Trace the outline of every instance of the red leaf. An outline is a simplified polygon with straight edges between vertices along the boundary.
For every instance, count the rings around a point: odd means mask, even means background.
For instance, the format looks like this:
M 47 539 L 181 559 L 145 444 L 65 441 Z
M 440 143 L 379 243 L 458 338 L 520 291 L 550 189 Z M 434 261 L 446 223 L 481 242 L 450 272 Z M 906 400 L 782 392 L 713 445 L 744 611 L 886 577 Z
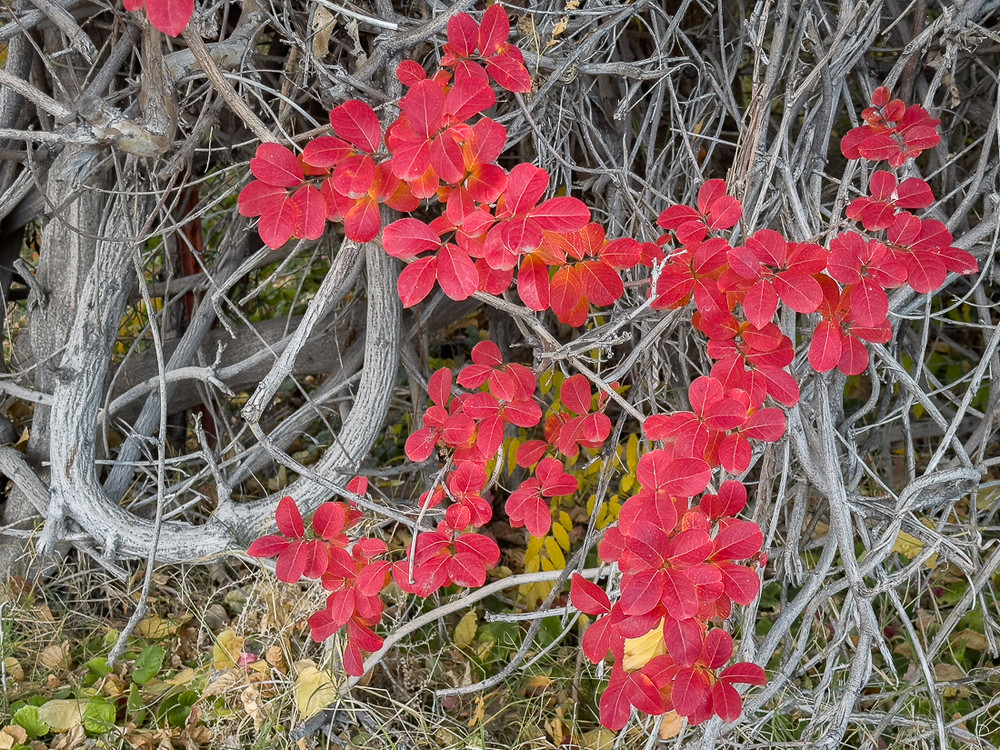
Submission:
M 345 234 L 348 238 L 360 243 L 367 243 L 374 239 L 381 229 L 381 216 L 379 206 L 373 198 L 365 197 L 357 201 L 353 208 L 349 210 L 344 219 Z
M 713 710 L 724 721 L 732 723 L 737 720 L 742 712 L 742 700 L 739 694 L 733 686 L 727 682 L 719 680 L 713 685 L 711 693 Z
M 486 69 L 497 84 L 506 90 L 517 93 L 529 93 L 532 87 L 530 75 L 522 60 L 511 53 L 492 56 L 485 61 Z
M 334 167 L 351 153 L 351 148 L 346 142 L 338 138 L 330 136 L 323 136 L 311 140 L 306 146 L 303 152 L 302 158 L 307 164 L 317 167 L 327 168 Z
M 275 557 L 289 545 L 289 540 L 282 536 L 274 535 L 268 535 L 254 541 L 250 546 L 247 553 L 250 557 L 268 558 Z
M 478 274 L 475 264 L 467 254 L 455 245 L 449 243 L 441 246 L 437 256 L 437 278 L 442 289 L 449 298 L 458 301 L 465 300 L 475 293 L 478 286 Z
M 625 689 L 627 682 L 625 672 L 616 667 L 609 682 L 600 699 L 600 720 L 602 725 L 609 729 L 616 731 L 624 727 L 628 720 L 631 713 L 631 704 L 626 696 Z
M 412 307 L 427 297 L 433 288 L 437 272 L 437 257 L 432 256 L 420 259 L 409 265 L 401 272 L 397 284 L 399 296 L 405 308 Z
M 348 640 L 344 649 L 342 660 L 345 671 L 350 675 L 357 677 L 363 676 L 364 672 L 364 662 L 360 647 L 354 640 Z
M 333 541 L 343 530 L 347 516 L 345 506 L 340 503 L 326 502 L 319 507 L 313 517 L 313 527 L 317 535 L 329 541 Z
M 702 654 L 704 639 L 701 625 L 694 618 L 682 619 L 666 618 L 664 625 L 664 641 L 669 654 L 676 664 L 685 667 L 694 664 Z
M 522 163 L 515 166 L 509 173 L 507 187 L 503 197 L 506 209 L 512 215 L 525 213 L 534 207 L 547 189 L 549 184 L 549 175 L 545 170 L 526 163 Z
M 674 679 L 673 688 L 671 695 L 675 710 L 683 716 L 690 716 L 698 712 L 710 699 L 710 685 L 706 676 L 700 669 L 687 668 L 679 671 Z
M 628 674 L 627 679 L 627 689 L 629 701 L 639 710 L 650 715 L 658 715 L 664 711 L 663 701 L 656 686 L 648 675 L 641 671 L 635 671 Z
M 489 57 L 495 53 L 501 44 L 505 43 L 510 33 L 510 23 L 506 12 L 500 3 L 496 3 L 488 8 L 484 14 L 479 28 L 478 45 L 480 54 L 485 57 Z
M 485 583 L 487 575 L 485 562 L 477 555 L 467 552 L 459 552 L 450 558 L 447 565 L 447 572 L 452 581 L 460 586 L 475 588 L 481 587 Z
M 296 583 L 301 579 L 312 559 L 313 554 L 310 546 L 303 541 L 297 541 L 289 544 L 278 556 L 276 567 L 276 577 L 281 581 L 287 583 Z
M 849 296 L 851 313 L 858 324 L 865 327 L 872 327 L 878 325 L 885 320 L 888 313 L 888 301 L 885 290 L 870 278 L 863 278 L 852 287 Z
M 729 474 L 739 475 L 747 470 L 752 459 L 752 448 L 746 438 L 740 433 L 726 436 L 717 446 L 718 461 Z
M 443 181 L 449 184 L 456 185 L 461 182 L 465 175 L 465 166 L 463 153 L 461 148 L 450 130 L 446 130 L 433 141 L 430 152 L 430 161 L 431 165 Z
M 305 532 L 304 525 L 301 514 L 296 503 L 291 497 L 286 496 L 281 499 L 278 505 L 276 512 L 276 522 L 280 532 L 287 537 L 294 539 L 303 537 Z
M 407 119 L 414 130 L 421 138 L 426 139 L 434 136 L 441 129 L 445 95 L 441 83 L 434 79 L 429 79 L 415 84 L 403 98 L 401 102 L 401 107 Z
M 468 13 L 459 13 L 449 19 L 447 28 L 448 46 L 455 55 L 463 57 L 473 54 L 478 44 L 479 28 L 474 19 Z
M 320 239 L 325 229 L 327 213 L 327 206 L 319 191 L 313 185 L 305 185 L 292 195 L 291 200 L 297 207 L 299 212 L 298 220 L 294 231 L 294 235 L 301 238 L 311 240 Z
M 268 184 L 259 180 L 254 180 L 244 187 L 239 196 L 238 203 L 238 210 L 241 215 L 247 217 L 257 217 L 268 211 L 275 203 L 284 200 L 287 194 L 286 188 Z
M 262 214 L 258 226 L 258 233 L 266 245 L 272 249 L 278 249 L 288 241 L 292 236 L 299 220 L 299 209 L 289 196 L 285 196 Z
M 550 303 L 549 268 L 541 259 L 533 255 L 528 255 L 523 259 L 519 268 L 517 286 L 517 291 L 520 298 L 528 308 L 540 312 L 548 309 Z
M 578 231 L 587 225 L 591 216 L 589 208 L 580 199 L 562 196 L 547 200 L 536 208 L 530 211 L 530 216 L 536 220 L 542 229 L 555 232 L 566 233 Z
M 250 162 L 251 171 L 261 182 L 280 187 L 295 187 L 302 183 L 304 176 L 301 166 L 292 152 L 284 146 L 277 143 L 270 142 L 259 144 L 256 155 Z
M 659 489 L 672 495 L 684 497 L 692 497 L 703 491 L 707 486 L 711 476 L 711 467 L 703 460 L 695 458 L 677 458 L 670 463 L 667 473 L 666 481 L 659 485 Z
M 596 306 L 608 306 L 620 299 L 624 292 L 624 285 L 618 273 L 603 261 L 589 261 L 578 265 L 581 272 L 583 283 L 584 295 Z
M 734 684 L 764 685 L 767 681 L 763 668 L 756 664 L 745 662 L 740 662 L 730 666 L 719 675 L 719 680 Z
M 172 37 L 177 37 L 183 32 L 194 12 L 194 0 L 147 0 L 145 5 L 150 21 L 155 28 Z
M 837 366 L 842 354 L 842 334 L 838 324 L 824 320 L 818 324 L 812 338 L 809 351 L 809 363 L 818 372 L 827 372 Z
M 388 254 L 398 258 L 408 258 L 415 257 L 420 253 L 438 248 L 441 242 L 437 232 L 424 222 L 414 218 L 405 218 L 394 222 L 385 227 L 382 238 L 383 247 Z
M 786 428 L 786 420 L 783 410 L 772 408 L 768 408 L 759 410 L 750 416 L 746 424 L 741 430 L 742 434 L 749 438 L 769 442 L 774 442 L 778 440 L 784 435 Z
M 662 601 L 672 619 L 681 620 L 694 617 L 697 613 L 699 606 L 697 591 L 690 578 L 682 570 L 667 570 L 663 572 Z
M 420 64 L 413 60 L 403 60 L 397 67 L 397 79 L 405 86 L 412 86 L 419 82 L 427 78 L 427 73 Z
M 590 624 L 585 632 L 581 643 L 581 647 L 585 655 L 592 663 L 597 664 L 602 662 L 610 650 L 613 633 L 613 625 L 610 617 L 602 617 Z
M 610 601 L 605 591 L 601 587 L 578 574 L 573 574 L 571 589 L 571 600 L 575 608 L 589 615 L 599 615 L 609 613 L 611 609 Z
M 621 603 L 624 613 L 630 615 L 641 615 L 651 611 L 659 604 L 661 596 L 664 595 L 664 583 L 665 575 L 663 571 L 646 569 L 634 574 L 623 577 L 621 589 Z M 693 585 L 690 589 L 693 593 Z
M 734 521 L 729 523 L 721 529 L 715 539 L 715 550 L 711 558 L 716 561 L 725 561 L 744 560 L 755 556 L 761 549 L 763 542 L 763 533 L 757 524 L 746 521 Z
M 747 504 L 747 492 L 745 486 L 740 482 L 729 480 L 722 484 L 717 495 L 705 495 L 702 499 L 700 506 L 702 510 L 710 519 L 717 520 L 723 517 L 736 516 Z
M 757 573 L 745 567 L 733 564 L 724 564 L 720 566 L 726 595 L 735 602 L 744 606 L 752 603 L 760 591 L 760 580 Z
M 712 540 L 704 530 L 691 528 L 681 532 L 671 539 L 665 554 L 666 559 L 675 567 L 686 567 L 699 564 L 707 560 L 712 551 L 713 545 Z
M 330 114 L 330 122 L 338 136 L 362 151 L 369 153 L 373 153 L 377 151 L 381 142 L 381 129 L 376 112 L 367 104 L 359 100 L 350 100 L 333 109 Z
M 768 281 L 761 279 L 754 283 L 743 300 L 743 305 L 747 320 L 755 327 L 759 329 L 771 320 L 777 308 L 778 302 L 778 296 L 773 287 Z
M 590 383 L 583 374 L 577 374 L 565 380 L 560 389 L 560 401 L 565 408 L 580 416 L 590 412 L 592 391 Z
M 703 648 L 702 661 L 711 669 L 719 669 L 731 659 L 733 652 L 733 640 L 730 634 L 719 628 L 715 628 L 706 635 Z

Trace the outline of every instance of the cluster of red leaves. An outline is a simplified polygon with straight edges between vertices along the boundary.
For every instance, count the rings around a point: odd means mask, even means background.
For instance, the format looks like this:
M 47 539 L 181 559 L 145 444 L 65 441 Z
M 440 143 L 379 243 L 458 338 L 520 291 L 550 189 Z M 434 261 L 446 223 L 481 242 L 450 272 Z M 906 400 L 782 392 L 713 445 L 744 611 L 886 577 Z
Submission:
M 582 648 L 592 662 L 601 663 L 609 652 L 617 659 L 600 702 L 602 724 L 616 730 L 625 725 L 632 707 L 654 716 L 673 710 L 696 725 L 715 715 L 733 722 L 742 712 L 742 700 L 734 684 L 765 684 L 764 671 L 755 664 L 739 663 L 718 672 L 732 657 L 732 639 L 724 630 L 708 628 L 709 621 L 728 618 L 733 603 L 749 605 L 761 590 L 757 571 L 739 560 L 760 559 L 763 536 L 758 525 L 733 518 L 746 504 L 747 493 L 742 483 L 727 480 L 716 494 L 706 494 L 693 506 L 690 498 L 706 488 L 711 471 L 695 459 L 671 459 L 658 450 L 644 456 L 639 468 L 643 489 L 623 505 L 618 526 L 608 530 L 598 550 L 603 560 L 617 563 L 621 574 L 620 598 L 613 605 L 604 590 L 580 576 L 574 576 L 571 595 L 575 608 L 598 617 L 585 632 Z M 660 629 L 667 652 L 636 669 L 624 669 L 625 639 L 643 636 Z
M 265 536 L 253 542 L 247 551 L 250 556 L 264 558 L 277 557 L 276 578 L 287 583 L 298 583 L 302 578 L 319 579 L 324 589 L 330 592 L 326 608 L 310 616 L 309 623 L 313 639 L 320 643 L 343 628 L 347 636 L 343 659 L 345 669 L 350 675 L 363 675 L 363 652 L 373 652 L 382 647 L 383 639 L 372 630 L 381 620 L 384 608 L 380 593 L 388 582 L 390 563 L 379 558 L 388 551 L 383 539 L 362 537 L 352 541 L 347 534 L 364 516 L 352 503 L 326 502 L 318 508 L 312 519 L 312 535 L 308 536 L 299 508 L 291 497 L 283 497 L 278 506 L 276 517 L 279 534 Z M 348 490 L 357 494 L 367 492 L 367 478 L 357 478 L 348 484 Z
M 476 229 L 478 241 L 487 227 L 469 214 L 486 214 L 505 192 L 508 174 L 494 163 L 506 143 L 506 129 L 481 114 L 497 102 L 490 80 L 513 92 L 528 92 L 532 84 L 519 49 L 507 42 L 511 27 L 503 7 L 496 3 L 485 12 L 481 24 L 464 12 L 450 19 L 442 67 L 432 78 L 415 61 L 404 61 L 398 68 L 399 80 L 410 89 L 400 103 L 401 115 L 384 129 L 370 105 L 353 99 L 330 111 L 331 134 L 312 139 L 298 156 L 282 144 L 262 143 L 250 168 L 256 178 L 240 193 L 239 208 L 241 215 L 260 218 L 258 230 L 266 245 L 276 249 L 293 237 L 315 240 L 322 235 L 327 221 L 343 222 L 346 237 L 357 242 L 370 242 L 382 231 L 381 203 L 404 213 L 416 210 L 425 199 L 436 198 L 447 206 L 445 222 L 431 230 L 428 226 L 414 238 L 401 237 L 409 227 L 396 227 L 395 237 L 416 242 L 420 248 L 400 256 L 410 258 L 427 249 L 439 250 L 432 258 L 413 264 L 404 281 L 415 282 L 425 297 L 438 276 L 444 289 L 463 300 L 478 286 L 478 275 L 463 236 L 441 244 L 440 237 L 468 224 L 466 235 Z M 405 252 L 395 244 L 396 255 Z
M 396 582 L 405 590 L 425 597 L 451 583 L 476 587 L 485 582 L 487 570 L 498 563 L 500 552 L 492 538 L 471 531 L 492 521 L 492 505 L 486 498 L 487 464 L 498 456 L 508 427 L 530 429 L 542 423 L 543 412 L 535 398 L 537 383 L 534 373 L 524 365 L 504 363 L 498 346 L 490 341 L 482 341 L 472 349 L 472 362 L 459 373 L 456 384 L 467 390 L 452 394 L 453 376 L 448 368 L 439 369 L 429 379 L 428 390 L 432 404 L 424 415 L 424 426 L 410 435 L 404 450 L 411 461 L 424 462 L 436 453 L 450 468 L 444 479 L 421 496 L 421 506 L 427 510 L 449 501 L 443 520 L 434 532 L 417 534 L 411 559 L 398 561 L 392 568 Z M 611 422 L 599 409 L 591 411 L 593 396 L 589 382 L 580 375 L 565 380 L 560 391 L 564 411 L 553 410 L 544 423 L 546 440 L 528 441 L 518 450 L 517 461 L 524 468 L 534 468 L 534 476 L 525 480 L 510 495 L 504 506 L 512 527 L 526 526 L 531 534 L 542 536 L 552 527 L 550 499 L 576 493 L 578 480 L 565 472 L 563 463 L 546 452 L 576 455 L 580 447 L 600 447 L 610 434 Z
M 790 243 L 778 232 L 761 228 L 737 248 L 709 232 L 734 227 L 740 217 L 740 203 L 725 194 L 725 182 L 710 179 L 699 193 L 697 208 L 676 205 L 664 211 L 657 223 L 669 232 L 659 239 L 660 246 L 673 248 L 657 284 L 653 306 L 657 309 L 683 307 L 693 298 L 697 309 L 693 324 L 709 338 L 708 352 L 717 362 L 711 373 L 728 388 L 738 388 L 750 395 L 751 406 L 759 406 L 767 395 L 789 406 L 798 400 L 798 387 L 785 369 L 795 356 L 792 343 L 772 321 L 780 303 L 802 314 L 818 313 L 821 318 L 810 346 L 809 362 L 820 373 L 836 368 L 851 376 L 864 372 L 870 361 L 864 342 L 885 343 L 891 336 L 887 290 L 907 284 L 917 293 L 932 293 L 944 284 L 948 272 L 975 273 L 977 263 L 969 253 L 951 246 L 952 236 L 940 221 L 919 218 L 905 209 L 927 208 L 935 199 L 929 185 L 919 177 L 898 181 L 893 172 L 877 171 L 870 180 L 870 195 L 853 200 L 846 215 L 861 224 L 866 233 L 843 232 L 832 239 L 828 249 L 814 243 Z M 934 121 L 918 106 L 905 107 L 882 87 L 873 96 L 874 106 L 865 111 L 866 125 L 849 132 L 841 145 L 847 157 L 889 161 L 893 169 L 941 140 Z M 733 311 L 741 306 L 743 321 Z
M 157 29 L 170 36 L 175 37 L 179 36 L 187 26 L 194 12 L 194 0 L 124 0 L 124 8 L 129 11 L 135 11 L 145 8 L 151 24 Z
M 260 216 L 260 235 L 274 248 L 293 236 L 318 237 L 327 219 L 344 221 L 347 237 L 366 242 L 381 233 L 385 252 L 409 262 L 399 279 L 400 298 L 409 307 L 428 297 L 436 282 L 450 299 L 463 300 L 478 291 L 501 295 L 514 283 L 525 306 L 576 327 L 586 324 L 591 305 L 609 306 L 624 294 L 623 270 L 661 264 L 652 303 L 655 310 L 695 304 L 693 323 L 706 337 L 712 372 L 692 382 L 688 393 L 691 410 L 648 416 L 642 430 L 656 446 L 641 457 L 635 470 L 640 489 L 622 505 L 617 524 L 607 529 L 598 553 L 621 573 L 618 597 L 575 575 L 570 597 L 579 610 L 599 617 L 584 634 L 582 648 L 593 663 L 616 659 L 601 701 L 601 722 L 614 730 L 624 726 L 633 708 L 652 715 L 674 710 L 695 725 L 715 715 L 734 722 L 743 710 L 736 684 L 764 685 L 764 670 L 747 662 L 731 665 L 733 638 L 713 624 L 729 618 L 733 604 L 748 605 L 759 594 L 763 536 L 759 525 L 735 518 L 747 504 L 746 487 L 730 479 L 711 492 L 717 471 L 741 475 L 751 464 L 755 442 L 775 442 L 786 433 L 785 412 L 764 403 L 797 404 L 800 388 L 788 370 L 795 346 L 773 320 L 781 307 L 819 317 L 808 360 L 817 371 L 864 372 L 870 359 L 864 343 L 890 339 L 887 290 L 907 284 L 921 294 L 941 287 L 948 272 L 975 272 L 973 256 L 951 246 L 952 237 L 943 225 L 908 212 L 930 206 L 934 196 L 926 182 L 881 170 L 871 177 L 870 194 L 852 201 L 846 214 L 864 228 L 835 235 L 828 246 L 790 242 L 778 232 L 761 228 L 735 248 L 722 233 L 738 225 L 743 210 L 721 179 L 707 181 L 694 206 L 670 206 L 658 219 L 664 233 L 654 245 L 627 238 L 608 240 L 584 203 L 572 197 L 548 198 L 549 174 L 527 163 L 505 170 L 496 163 L 507 139 L 504 127 L 481 114 L 496 102 L 490 80 L 511 91 L 528 91 L 531 83 L 518 49 L 506 43 L 510 24 L 499 5 L 492 5 L 479 24 L 465 13 L 450 19 L 441 70 L 432 76 L 411 60 L 399 65 L 399 79 L 410 89 L 401 102 L 402 115 L 383 133 L 374 110 L 360 102 L 347 102 L 330 113 L 334 134 L 311 141 L 299 158 L 277 144 L 263 144 L 250 166 L 256 178 L 240 195 L 240 212 Z M 362 653 L 382 645 L 372 629 L 383 613 L 379 594 L 391 575 L 403 590 L 425 597 L 447 586 L 481 587 L 501 556 L 496 542 L 481 530 L 493 516 L 489 463 L 499 460 L 507 432 L 540 428 L 542 437 L 521 444 L 515 462 L 532 473 L 509 493 L 504 507 L 511 525 L 540 538 L 552 527 L 552 501 L 580 490 L 562 459 L 602 447 L 612 432 L 604 391 L 596 394 L 583 374 L 567 378 L 546 414 L 536 396 L 538 380 L 528 367 L 505 362 L 497 345 L 485 340 L 472 349 L 472 362 L 455 376 L 447 367 L 434 373 L 427 384 L 431 405 L 404 448 L 411 462 L 439 461 L 442 478 L 421 496 L 421 517 L 444 504 L 437 529 L 416 534 L 408 557 L 389 563 L 384 543 L 362 538 L 350 546 L 344 531 L 356 523 L 356 510 L 330 502 L 314 518 L 315 537 L 306 538 L 297 507 L 283 500 L 277 519 L 282 536 L 267 536 L 252 545 L 251 554 L 277 557 L 279 579 L 318 578 L 331 593 L 327 608 L 309 620 L 317 641 L 346 626 L 348 671 L 359 674 Z M 841 147 L 848 158 L 887 160 L 893 170 L 939 141 L 938 121 L 877 89 L 863 125 L 847 134 Z M 661 630 L 666 653 L 635 669 L 624 669 L 625 640 Z M 382 227 L 379 203 L 409 212 L 433 196 L 444 208 L 430 223 L 409 216 Z

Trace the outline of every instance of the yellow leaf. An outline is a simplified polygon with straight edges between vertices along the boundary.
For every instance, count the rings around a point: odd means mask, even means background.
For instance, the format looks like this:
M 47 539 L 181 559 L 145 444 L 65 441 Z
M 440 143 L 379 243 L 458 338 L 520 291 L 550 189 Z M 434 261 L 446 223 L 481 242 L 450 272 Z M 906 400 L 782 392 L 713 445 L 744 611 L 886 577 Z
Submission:
M 637 434 L 633 433 L 628 439 L 626 447 L 626 464 L 630 474 L 635 474 L 638 462 L 638 458 L 639 440 Z
M 559 544 L 562 549 L 568 551 L 570 548 L 570 541 L 568 533 L 565 527 L 560 524 L 555 524 L 552 528 L 552 534 L 557 543 Z
M 485 719 L 485 700 L 480 696 L 476 696 L 477 704 L 468 723 L 468 727 L 474 727 Z
M 184 668 L 175 675 L 163 681 L 166 684 L 176 686 L 181 686 L 189 684 L 197 678 L 198 674 L 193 668 Z
M 513 474 L 517 468 L 516 457 L 518 449 L 521 444 L 521 440 L 517 438 L 512 438 L 508 441 L 507 450 L 507 470 L 509 474 Z
M 315 666 L 305 666 L 299 673 L 293 685 L 293 692 L 296 705 L 302 719 L 307 719 L 333 702 L 338 696 L 338 689 L 330 675 L 326 672 L 318 670 Z
M 614 750 L 616 739 L 616 733 L 604 727 L 587 732 L 581 737 L 581 746 L 582 750 Z
M 161 618 L 156 615 L 149 615 L 137 624 L 136 633 L 144 637 L 152 639 L 162 639 L 173 636 L 190 617 L 184 618 L 181 620 L 172 620 Z
M 894 546 L 893 551 L 912 559 L 917 557 L 923 549 L 923 542 L 917 538 L 901 530 L 898 535 Z M 938 563 L 937 554 L 933 554 L 925 562 L 926 568 L 935 569 Z
M 242 650 L 244 639 L 236 634 L 233 629 L 228 629 L 219 634 L 213 648 L 213 669 L 222 670 L 238 665 L 240 654 Z
M 566 564 L 563 553 L 555 539 L 551 537 L 545 537 L 545 548 L 549 558 L 554 564 L 556 569 L 560 569 L 565 568 Z
M 475 610 L 470 610 L 460 620 L 455 629 L 453 638 L 455 645 L 461 648 L 466 648 L 472 644 L 475 639 L 477 631 L 478 621 L 477 615 Z
M 39 706 L 38 719 L 48 725 L 56 732 L 65 732 L 82 722 L 82 714 L 85 704 L 76 699 L 63 699 L 59 700 L 51 700 Z
M 667 740 L 671 739 L 679 734 L 684 724 L 685 719 L 674 711 L 670 711 L 663 715 L 659 733 L 662 740 Z
M 68 642 L 56 645 L 54 644 L 44 648 L 39 656 L 39 664 L 45 669 L 52 672 L 56 672 L 69 669 L 71 664 L 70 653 L 70 647 Z
M 3 663 L 8 677 L 17 682 L 24 680 L 25 674 L 23 669 L 18 660 L 13 657 L 6 657 Z
M 663 636 L 663 620 L 646 635 L 631 639 L 626 639 L 624 643 L 624 651 L 623 668 L 628 672 L 642 667 L 655 657 L 666 653 L 666 648 Z
M 620 492 L 627 493 L 631 491 L 633 487 L 635 482 L 635 478 L 633 474 L 628 474 L 621 478 L 620 482 Z
M 573 526 L 573 522 L 572 519 L 568 513 L 564 511 L 560 511 L 559 516 L 559 524 L 563 526 L 567 531 L 572 530 Z

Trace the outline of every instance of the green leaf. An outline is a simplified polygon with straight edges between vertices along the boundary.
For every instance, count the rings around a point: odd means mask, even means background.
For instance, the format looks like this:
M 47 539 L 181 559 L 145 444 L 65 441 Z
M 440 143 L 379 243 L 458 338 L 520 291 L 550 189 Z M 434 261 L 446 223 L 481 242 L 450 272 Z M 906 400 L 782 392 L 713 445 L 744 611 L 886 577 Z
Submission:
M 163 648 L 155 644 L 147 647 L 139 656 L 136 660 L 132 678 L 134 682 L 140 685 L 144 685 L 158 673 L 164 661 L 165 656 L 165 652 Z
M 138 726 L 143 725 L 147 712 L 146 707 L 146 703 L 139 689 L 139 686 L 133 682 L 130 686 L 127 702 L 127 710 L 131 720 Z
M 86 731 L 94 733 L 106 733 L 115 727 L 116 706 L 104 698 L 93 698 L 87 704 L 82 715 L 82 722 Z
M 13 715 L 12 723 L 24 728 L 30 739 L 37 739 L 51 732 L 51 727 L 39 718 L 39 710 L 37 706 L 25 705 L 17 710 Z

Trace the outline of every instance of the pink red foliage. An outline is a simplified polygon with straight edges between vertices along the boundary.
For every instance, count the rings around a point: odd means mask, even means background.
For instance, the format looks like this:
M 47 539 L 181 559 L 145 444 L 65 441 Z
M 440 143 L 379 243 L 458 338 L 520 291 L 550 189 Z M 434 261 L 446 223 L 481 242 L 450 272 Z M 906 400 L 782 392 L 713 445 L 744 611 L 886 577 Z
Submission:
M 451 18 L 440 70 L 431 76 L 412 60 L 399 65 L 400 80 L 408 87 L 398 118 L 383 130 L 375 111 L 360 101 L 345 102 L 330 113 L 331 133 L 309 142 L 299 156 L 279 144 L 262 144 L 250 166 L 255 179 L 240 193 L 240 213 L 260 217 L 260 237 L 273 248 L 293 237 L 318 238 L 328 220 L 343 221 L 347 238 L 364 243 L 380 235 L 385 252 L 408 263 L 399 278 L 399 298 L 410 308 L 438 288 L 451 299 L 506 292 L 513 284 L 526 307 L 578 328 L 586 323 L 593 309 L 613 305 L 626 293 L 626 272 L 653 265 L 659 275 L 649 292 L 654 310 L 694 305 L 693 326 L 705 336 L 713 368 L 688 387 L 689 410 L 649 415 L 641 426 L 651 448 L 636 462 L 634 491 L 600 541 L 599 556 L 620 573 L 616 595 L 575 574 L 569 596 L 574 608 L 595 617 L 582 638 L 582 650 L 593 663 L 615 659 L 600 705 L 601 722 L 615 730 L 625 725 L 633 708 L 650 715 L 674 710 L 695 725 L 715 716 L 734 722 L 744 709 L 738 685 L 764 685 L 764 669 L 751 663 L 732 664 L 733 638 L 717 625 L 760 594 L 764 536 L 758 524 L 736 518 L 747 504 L 747 488 L 735 478 L 747 471 L 761 445 L 781 440 L 787 427 L 783 407 L 797 404 L 800 387 L 789 371 L 796 345 L 775 320 L 781 311 L 815 316 L 807 360 L 815 370 L 860 374 L 870 366 L 865 342 L 885 343 L 892 335 L 887 291 L 907 284 L 918 293 L 934 292 L 950 273 L 973 273 L 978 266 L 940 222 L 910 213 L 933 203 L 927 182 L 876 170 L 866 195 L 851 202 L 846 216 L 861 226 L 836 234 L 827 245 L 790 241 L 777 231 L 759 228 L 738 245 L 730 244 L 743 210 L 722 179 L 705 182 L 693 206 L 671 206 L 657 220 L 664 232 L 655 245 L 630 238 L 609 239 L 579 199 L 549 195 L 547 171 L 526 163 L 507 170 L 496 164 L 507 140 L 504 127 L 482 114 L 497 101 L 490 82 L 517 93 L 532 86 L 520 51 L 508 43 L 509 22 L 500 5 L 493 4 L 478 23 L 467 13 Z M 436 514 L 438 527 L 418 533 L 406 556 L 389 562 L 384 541 L 348 535 L 361 516 L 350 503 L 326 503 L 316 512 L 308 535 L 297 505 L 288 497 L 277 506 L 278 531 L 251 544 L 250 555 L 276 558 L 279 580 L 319 579 L 329 593 L 327 607 L 308 621 L 318 641 L 340 630 L 346 634 L 345 666 L 352 675 L 363 670 L 362 652 L 380 649 L 381 592 L 391 577 L 403 590 L 424 597 L 449 586 L 480 587 L 501 556 L 488 530 L 504 441 L 516 431 L 534 431 L 516 452 L 516 464 L 530 474 L 509 490 L 504 507 L 510 524 L 540 538 L 551 530 L 555 503 L 581 489 L 568 459 L 603 448 L 613 429 L 605 410 L 615 384 L 598 387 L 581 373 L 564 378 L 556 400 L 542 401 L 534 370 L 505 360 L 495 342 L 482 341 L 471 351 L 471 363 L 457 374 L 444 367 L 431 375 L 427 389 L 431 404 L 405 443 L 407 459 L 441 465 L 439 480 L 420 497 L 421 517 Z M 940 141 L 935 121 L 920 106 L 905 106 L 880 87 L 864 115 L 865 124 L 844 136 L 841 150 L 849 158 L 888 162 L 891 171 Z M 624 667 L 625 640 L 660 630 L 667 652 L 632 670 Z M 442 206 L 436 218 L 403 217 L 383 227 L 380 205 L 411 212 L 431 198 Z

